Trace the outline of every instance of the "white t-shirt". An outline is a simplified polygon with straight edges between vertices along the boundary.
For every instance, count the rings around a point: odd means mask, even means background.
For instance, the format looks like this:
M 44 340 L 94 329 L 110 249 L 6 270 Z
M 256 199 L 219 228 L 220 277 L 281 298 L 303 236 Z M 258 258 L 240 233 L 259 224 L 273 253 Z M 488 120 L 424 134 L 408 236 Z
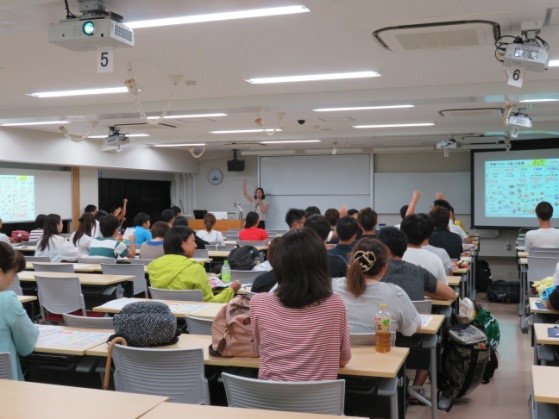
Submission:
M 47 247 L 43 250 L 39 249 L 40 242 L 37 243 L 37 248 L 35 252 L 34 256 L 46 256 L 50 258 L 51 262 L 59 262 L 63 260 L 73 260 L 77 259 L 80 255 L 79 250 L 63 237 L 59 235 L 53 235 L 49 240 Z
M 196 234 L 199 238 L 206 241 L 210 243 L 217 243 L 221 245 L 225 244 L 224 243 L 224 238 L 221 232 L 216 230 L 211 230 L 209 233 L 208 231 L 204 229 L 205 230 L 199 230 Z
M 442 260 L 436 255 L 425 249 L 420 249 L 408 247 L 403 256 L 402 260 L 422 267 L 433 274 L 436 278 L 445 284 L 448 284 L 448 282 Z
M 463 241 L 468 238 L 468 235 L 460 226 L 456 225 L 450 219 L 449 224 L 449 230 L 453 233 L 457 234 L 461 237 L 462 241 Z
M 0 241 L 2 242 L 6 242 L 4 243 L 10 244 L 10 241 L 7 235 L 3 233 L 0 233 Z
M 76 243 L 76 247 L 78 248 L 81 257 L 85 257 L 89 255 L 89 250 L 92 238 L 93 237 L 86 235 L 88 234 L 84 234 Z M 71 235 L 70 239 L 70 243 L 73 244 L 73 239 L 75 235 L 75 231 Z
M 433 253 L 441 258 L 446 273 L 450 274 L 452 270 L 452 265 L 451 260 L 446 250 L 442 248 L 433 246 L 432 245 L 428 245 L 426 246 L 422 246 L 422 248 L 427 250 Z
M 540 228 L 536 230 L 531 230 L 526 233 L 525 240 L 525 246 L 527 253 L 533 248 L 543 247 L 546 248 L 559 248 L 559 229 L 553 228 Z

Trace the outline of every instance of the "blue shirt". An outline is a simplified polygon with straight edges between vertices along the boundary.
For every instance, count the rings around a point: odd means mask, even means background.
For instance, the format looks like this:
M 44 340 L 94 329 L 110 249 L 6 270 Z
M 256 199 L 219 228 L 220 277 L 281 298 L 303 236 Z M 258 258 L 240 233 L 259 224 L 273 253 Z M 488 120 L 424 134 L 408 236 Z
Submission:
M 135 234 L 135 242 L 134 240 L 135 245 L 140 245 L 145 242 L 149 240 L 152 240 L 152 235 L 150 230 L 145 228 L 142 226 L 138 226 L 134 227 L 135 231 L 134 236 Z

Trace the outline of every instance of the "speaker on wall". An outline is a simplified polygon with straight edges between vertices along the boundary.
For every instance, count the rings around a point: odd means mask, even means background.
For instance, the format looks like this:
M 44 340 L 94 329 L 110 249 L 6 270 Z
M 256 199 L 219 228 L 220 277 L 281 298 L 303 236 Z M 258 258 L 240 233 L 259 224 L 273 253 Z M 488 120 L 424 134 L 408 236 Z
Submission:
M 229 160 L 227 161 L 227 165 L 228 171 L 233 172 L 241 172 L 245 170 L 245 162 L 246 161 L 242 160 L 232 159 L 234 160 Z

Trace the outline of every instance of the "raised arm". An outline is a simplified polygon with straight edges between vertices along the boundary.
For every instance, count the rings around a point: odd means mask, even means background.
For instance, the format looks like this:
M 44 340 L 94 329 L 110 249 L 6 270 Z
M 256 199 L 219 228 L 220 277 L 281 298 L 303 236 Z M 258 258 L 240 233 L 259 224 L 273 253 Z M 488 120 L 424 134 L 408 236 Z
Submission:
M 252 204 L 253 200 L 252 196 L 248 193 L 247 188 L 247 182 L 246 178 L 243 182 L 243 194 L 246 199 L 250 202 L 251 202 Z
M 415 210 L 418 202 L 421 196 L 420 192 L 418 190 L 414 190 L 413 193 L 412 197 L 408 205 L 408 208 L 405 215 L 407 216 L 410 215 L 415 214 Z
M 447 200 L 447 199 L 444 193 L 442 192 L 437 192 L 435 195 L 435 199 L 438 200 Z
M 122 209 L 119 215 L 119 219 L 122 220 L 126 219 L 125 218 L 127 207 L 127 205 L 128 199 L 126 198 L 123 199 L 123 204 Z

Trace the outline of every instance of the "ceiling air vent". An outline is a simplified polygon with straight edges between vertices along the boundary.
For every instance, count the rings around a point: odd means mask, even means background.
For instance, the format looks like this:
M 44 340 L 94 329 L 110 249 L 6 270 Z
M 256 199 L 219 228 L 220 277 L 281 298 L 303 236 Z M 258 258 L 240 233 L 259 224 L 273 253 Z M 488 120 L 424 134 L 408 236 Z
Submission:
M 501 117 L 504 113 L 504 109 L 497 107 L 483 107 L 479 108 L 464 108 L 444 109 L 439 111 L 439 114 L 444 117 Z
M 491 21 L 477 20 L 461 21 L 439 22 L 388 27 L 377 30 L 372 34 L 374 38 L 382 47 L 391 51 L 399 52 L 419 50 L 435 50 L 450 49 L 483 45 L 494 45 L 495 41 L 501 36 L 499 24 Z

